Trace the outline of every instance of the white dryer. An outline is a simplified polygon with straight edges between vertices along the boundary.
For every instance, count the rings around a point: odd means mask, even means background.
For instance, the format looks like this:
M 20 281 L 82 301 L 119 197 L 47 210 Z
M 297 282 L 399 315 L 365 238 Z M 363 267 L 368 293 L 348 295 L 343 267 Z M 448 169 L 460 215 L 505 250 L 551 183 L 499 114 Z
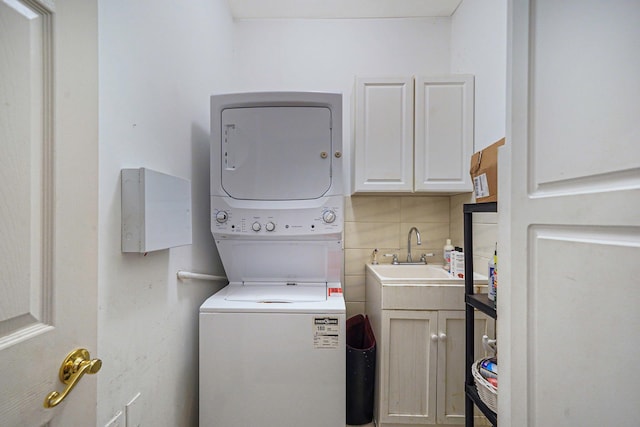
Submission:
M 229 282 L 227 286 L 204 302 L 200 309 L 200 427 L 285 427 L 292 426 L 343 427 L 345 423 L 345 307 L 341 283 L 343 259 L 343 207 L 341 139 L 342 100 L 340 94 L 279 92 L 218 95 L 211 98 L 211 227 Z

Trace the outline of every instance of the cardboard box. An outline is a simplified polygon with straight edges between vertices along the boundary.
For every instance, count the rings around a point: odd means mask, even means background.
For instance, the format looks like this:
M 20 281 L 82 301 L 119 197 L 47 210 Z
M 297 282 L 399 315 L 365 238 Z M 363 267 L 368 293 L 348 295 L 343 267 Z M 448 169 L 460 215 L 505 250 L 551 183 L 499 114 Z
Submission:
M 505 145 L 505 137 L 478 152 L 474 153 L 471 159 L 470 169 L 470 173 L 474 188 L 474 194 L 477 203 L 492 202 L 497 202 L 498 174 L 497 166 L 498 160 L 498 147 Z

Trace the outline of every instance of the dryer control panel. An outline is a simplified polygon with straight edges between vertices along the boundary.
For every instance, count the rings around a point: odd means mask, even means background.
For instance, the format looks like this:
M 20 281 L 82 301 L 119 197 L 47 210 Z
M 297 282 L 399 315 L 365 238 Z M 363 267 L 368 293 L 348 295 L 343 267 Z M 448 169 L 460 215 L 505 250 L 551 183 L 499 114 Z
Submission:
M 328 197 L 322 204 L 312 203 L 308 206 L 293 208 L 278 208 L 276 203 L 272 203 L 276 208 L 260 207 L 250 208 L 230 206 L 228 198 L 212 197 L 211 212 L 211 229 L 214 236 L 223 235 L 240 237 L 240 235 L 259 237 L 295 236 L 334 235 L 342 233 L 343 227 L 343 206 L 342 197 Z

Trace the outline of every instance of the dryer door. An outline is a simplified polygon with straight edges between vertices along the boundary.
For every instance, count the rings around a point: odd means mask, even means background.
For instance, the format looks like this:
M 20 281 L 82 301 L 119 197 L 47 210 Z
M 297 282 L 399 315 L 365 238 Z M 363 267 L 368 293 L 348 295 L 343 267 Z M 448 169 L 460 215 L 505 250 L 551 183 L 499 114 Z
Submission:
M 331 129 L 331 110 L 325 107 L 284 107 L 271 107 L 229 108 L 222 111 L 222 134 L 221 154 L 222 186 L 229 196 L 237 199 L 254 200 L 291 200 L 314 199 L 321 197 L 328 191 L 331 185 L 332 152 Z

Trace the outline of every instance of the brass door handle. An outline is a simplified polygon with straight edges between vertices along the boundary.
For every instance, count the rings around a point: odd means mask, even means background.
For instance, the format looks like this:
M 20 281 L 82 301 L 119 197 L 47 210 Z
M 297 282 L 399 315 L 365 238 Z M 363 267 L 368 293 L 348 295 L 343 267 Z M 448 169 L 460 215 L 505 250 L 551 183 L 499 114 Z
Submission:
M 50 408 L 57 406 L 69 393 L 75 386 L 85 373 L 90 374 L 96 374 L 100 369 L 103 362 L 99 359 L 95 359 L 91 360 L 89 352 L 85 349 L 76 349 L 68 354 L 61 366 L 59 372 L 59 377 L 61 382 L 67 386 L 61 394 L 56 391 L 51 392 L 44 400 L 44 408 Z

